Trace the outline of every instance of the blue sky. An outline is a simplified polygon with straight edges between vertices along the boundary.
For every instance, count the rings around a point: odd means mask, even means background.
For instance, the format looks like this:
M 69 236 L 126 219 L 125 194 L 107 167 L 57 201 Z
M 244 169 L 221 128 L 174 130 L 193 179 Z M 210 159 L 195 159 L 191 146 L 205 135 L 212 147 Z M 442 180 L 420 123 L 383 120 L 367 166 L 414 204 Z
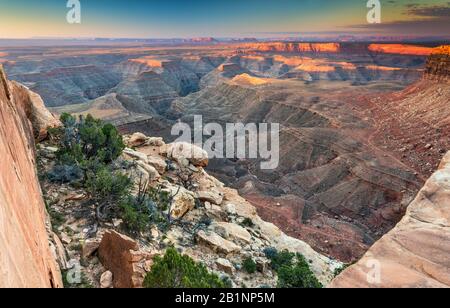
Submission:
M 69 25 L 65 19 L 67 11 L 66 0 L 0 0 L 0 38 L 45 36 L 50 37 L 144 37 L 148 38 L 213 36 L 220 37 L 265 36 L 288 32 L 340 32 L 344 34 L 353 31 L 384 35 L 414 34 L 431 35 L 450 34 L 450 5 L 448 0 L 382 0 L 382 24 L 377 26 L 366 24 L 366 0 L 232 0 L 225 1 L 203 0 L 146 0 L 80 0 L 82 7 L 82 23 L 78 25 Z

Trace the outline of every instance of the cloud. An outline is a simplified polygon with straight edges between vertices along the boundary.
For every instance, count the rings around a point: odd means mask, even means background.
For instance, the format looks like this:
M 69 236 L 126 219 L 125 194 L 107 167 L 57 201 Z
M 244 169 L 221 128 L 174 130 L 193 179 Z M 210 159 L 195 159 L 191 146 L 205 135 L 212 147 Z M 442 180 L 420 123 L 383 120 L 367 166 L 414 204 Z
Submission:
M 450 19 L 450 3 L 449 1 L 446 5 L 423 6 L 422 6 L 418 4 L 409 4 L 405 13 L 405 14 L 409 16 L 424 17 L 428 17 L 440 19 L 442 18 L 446 19 Z
M 383 33 L 393 35 L 421 35 L 442 36 L 449 37 L 450 22 L 450 18 L 433 18 L 431 19 L 423 19 L 406 21 L 402 21 L 386 22 L 379 24 L 369 24 L 355 25 L 351 27 L 352 29 L 362 31 L 366 33 Z
M 450 1 L 443 5 L 426 5 L 415 3 L 410 3 L 405 6 L 404 9 L 403 15 L 408 16 L 408 20 L 402 20 L 387 22 L 383 22 L 380 24 L 364 24 L 351 26 L 351 28 L 360 31 L 376 33 L 376 32 L 397 35 L 428 35 L 449 37 L 450 29 Z

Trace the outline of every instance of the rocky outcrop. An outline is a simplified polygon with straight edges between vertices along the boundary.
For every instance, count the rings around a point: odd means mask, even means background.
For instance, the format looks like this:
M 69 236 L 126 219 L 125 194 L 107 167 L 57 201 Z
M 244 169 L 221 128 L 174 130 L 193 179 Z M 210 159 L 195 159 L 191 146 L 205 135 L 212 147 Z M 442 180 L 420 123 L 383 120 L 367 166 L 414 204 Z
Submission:
M 429 56 L 432 52 L 434 48 L 428 47 L 415 45 L 401 44 L 371 44 L 368 46 L 368 50 L 374 53 L 396 54 L 405 55 L 412 55 Z
M 428 59 L 425 70 L 424 74 L 424 78 L 429 80 L 440 81 L 450 81 L 450 45 L 446 45 L 435 49 Z
M 208 153 L 202 149 L 194 145 L 188 143 L 180 142 L 176 142 L 178 143 L 173 143 L 168 146 L 167 151 L 168 157 L 175 160 L 180 164 L 186 166 L 190 163 L 197 167 L 206 167 L 208 164 Z
M 141 251 L 138 243 L 134 240 L 117 232 L 108 230 L 103 236 L 98 251 L 99 258 L 102 263 L 112 274 L 112 277 L 102 277 L 102 284 L 109 285 L 105 282 L 108 280 L 113 280 L 114 287 L 119 288 L 134 288 L 141 287 L 146 273 L 143 267 L 146 261 L 151 261 L 152 256 Z
M 269 42 L 265 43 L 256 43 L 243 45 L 242 49 L 264 52 L 302 53 L 327 53 L 366 54 L 370 53 L 391 54 L 412 55 L 427 56 L 431 54 L 433 48 L 420 46 L 404 44 L 373 44 L 351 43 L 307 43 L 285 42 Z
M 183 149 L 189 150 L 175 152 L 167 150 L 176 148 L 177 144 L 166 144 L 160 138 L 150 137 L 138 133 L 130 136 L 124 136 L 124 140 L 127 145 L 135 145 L 134 150 L 126 149 L 117 162 L 117 167 L 122 169 L 135 183 L 133 194 L 142 179 L 138 171 L 147 172 L 143 166 L 166 164 L 158 167 L 160 178 L 148 178 L 149 193 L 157 194 L 159 210 L 153 214 L 156 219 L 141 232 L 130 232 L 123 216 L 114 216 L 100 224 L 86 208 L 86 203 L 90 201 L 77 196 L 87 196 L 83 188 L 77 189 L 69 185 L 64 185 L 43 180 L 43 186 L 50 197 L 51 209 L 67 221 L 57 229 L 64 237 L 68 258 L 72 261 L 80 261 L 82 274 L 93 286 L 107 288 L 112 285 L 117 288 L 141 287 L 144 278 L 151 269 L 153 256 L 164 255 L 167 247 L 174 247 L 182 253 L 205 265 L 209 270 L 228 277 L 235 288 L 244 284 L 249 287 L 276 286 L 277 274 L 269 265 L 269 261 L 265 254 L 265 248 L 274 248 L 279 251 L 286 250 L 302 254 L 310 263 L 311 270 L 325 286 L 332 280 L 334 270 L 342 264 L 326 257 L 313 250 L 308 244 L 288 236 L 275 226 L 261 219 L 253 206 L 233 189 L 227 188 L 222 183 L 206 172 L 198 161 L 191 160 L 193 145 L 183 144 Z M 55 162 L 55 158 L 47 155 L 52 139 L 41 144 L 38 154 L 39 161 L 46 160 L 45 168 L 51 169 Z M 250 276 L 242 267 L 243 262 L 250 257 L 256 262 L 258 271 Z M 82 245 L 81 249 L 76 248 L 77 242 Z M 193 149 L 202 153 L 202 149 Z M 130 238 L 121 234 L 129 234 Z
M 6 78 L 2 68 L 0 65 L 0 155 L 1 159 L 0 170 L 0 287 L 26 287 L 49 288 L 62 287 L 61 274 L 50 249 L 48 235 L 46 229 L 46 210 L 36 172 L 34 149 L 35 148 L 33 130 L 39 138 L 45 130 L 45 122 L 49 119 L 51 125 L 55 123 L 54 119 L 45 111 L 38 96 L 19 84 L 9 82 Z
M 39 95 L 31 91 L 26 87 L 14 81 L 10 83 L 12 91 L 16 96 L 17 100 L 22 106 L 29 120 L 31 121 L 34 135 L 37 141 L 40 141 L 47 137 L 47 129 L 57 127 L 61 125 L 60 121 L 53 116 L 46 108 L 42 99 Z
M 397 226 L 374 245 L 360 261 L 345 271 L 332 282 L 331 287 L 381 287 L 385 288 L 412 287 L 450 287 L 450 152 L 444 158 L 439 170 L 429 179 L 414 201 L 410 205 L 404 218 Z
M 320 53 L 325 52 L 332 53 L 336 53 L 340 51 L 340 43 L 294 43 L 276 42 L 274 43 L 250 44 L 249 47 L 256 50 L 264 52 L 298 52 L 296 53 L 303 52 L 311 52 Z

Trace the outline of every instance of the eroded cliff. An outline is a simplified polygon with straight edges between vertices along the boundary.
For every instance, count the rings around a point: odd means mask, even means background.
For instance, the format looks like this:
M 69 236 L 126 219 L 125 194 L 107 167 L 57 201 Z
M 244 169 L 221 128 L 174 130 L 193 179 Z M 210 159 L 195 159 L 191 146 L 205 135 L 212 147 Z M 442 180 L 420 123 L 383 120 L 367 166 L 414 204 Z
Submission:
M 444 157 L 438 169 L 426 183 L 415 199 L 409 206 L 405 216 L 398 225 L 381 239 L 365 254 L 361 260 L 345 271 L 332 282 L 331 287 L 381 287 L 385 288 L 408 287 L 450 287 L 450 151 Z M 428 145 L 416 146 L 414 153 L 409 153 L 406 147 L 404 157 L 411 161 L 427 161 L 430 169 L 433 165 L 433 161 L 448 149 L 448 133 L 449 118 L 447 110 L 449 85 L 448 86 L 449 68 L 449 46 L 442 46 L 434 50 L 432 55 L 428 59 L 423 80 L 410 87 L 398 94 L 395 102 L 396 109 L 390 108 L 390 112 L 398 118 L 408 121 L 397 120 L 401 128 L 408 122 L 408 134 L 422 139 L 426 136 L 432 138 Z M 398 147 L 402 144 L 399 137 L 391 130 L 385 130 L 383 134 L 388 134 Z M 429 124 L 422 123 L 433 123 L 438 135 L 434 135 Z M 425 128 L 421 131 L 410 125 L 419 125 Z M 389 106 L 389 100 L 384 99 L 384 106 Z M 379 115 L 384 112 L 376 111 Z M 417 150 L 422 148 L 426 151 Z M 418 121 L 419 116 L 422 122 Z
M 40 101 L 39 97 L 22 86 L 7 80 L 1 65 L 0 66 L 0 155 L 1 159 L 0 172 L 0 287 L 22 287 L 53 288 L 62 286 L 61 275 L 50 250 L 45 222 L 46 218 L 45 206 L 37 176 L 35 164 L 34 141 L 35 137 L 40 138 L 45 134 L 44 124 L 50 119 L 50 124 L 57 122 L 42 106 L 33 104 Z
M 448 81 L 450 74 L 450 46 L 446 45 L 435 49 L 428 59 L 425 71 L 425 79 L 428 79 L 438 81 Z
M 360 261 L 345 271 L 332 282 L 331 287 L 383 287 L 387 288 L 408 287 L 450 287 L 450 177 L 450 152 L 444 158 L 439 170 L 431 177 L 410 206 L 403 220 L 390 232 L 374 245 Z

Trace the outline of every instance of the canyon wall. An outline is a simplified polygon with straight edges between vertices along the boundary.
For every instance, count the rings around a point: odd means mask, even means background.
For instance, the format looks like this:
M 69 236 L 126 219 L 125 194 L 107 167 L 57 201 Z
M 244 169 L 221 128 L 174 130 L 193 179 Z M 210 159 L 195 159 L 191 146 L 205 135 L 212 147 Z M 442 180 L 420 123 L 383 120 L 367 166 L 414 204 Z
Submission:
M 404 218 L 396 227 L 373 246 L 361 260 L 345 271 L 332 282 L 331 287 L 339 288 L 354 287 L 382 287 L 386 288 L 411 287 L 450 287 L 450 151 L 444 158 L 439 170 L 431 177 L 410 206 Z
M 38 96 L 19 84 L 8 81 L 1 65 L 0 67 L 0 155 L 1 159 L 0 172 L 0 287 L 24 287 L 53 288 L 62 287 L 61 275 L 49 247 L 49 243 L 46 228 L 46 210 L 36 172 L 34 145 L 35 137 L 42 138 L 45 133 L 44 125 L 49 121 L 52 126 L 58 123 L 43 107 L 42 102 Z
M 445 82 L 450 80 L 450 47 L 449 45 L 443 46 L 436 48 L 432 54 L 428 58 L 426 67 L 424 75 L 425 79 L 428 79 L 438 81 L 443 81 Z
M 438 169 L 426 183 L 415 199 L 409 206 L 406 214 L 400 223 L 373 246 L 369 250 L 362 259 L 342 273 L 331 283 L 330 287 L 335 288 L 358 287 L 378 287 L 387 288 L 410 287 L 450 287 L 450 151 L 444 157 Z M 409 90 L 414 94 L 404 99 L 410 113 L 415 112 L 428 122 L 447 128 L 448 116 L 445 112 L 448 101 L 448 82 L 450 74 L 450 46 L 443 46 L 435 49 L 428 59 L 423 80 Z M 406 113 L 406 117 L 412 122 L 418 121 Z M 433 113 L 435 106 L 439 106 L 438 111 Z M 397 102 L 397 106 L 402 106 L 403 102 Z M 404 118 L 405 113 L 400 113 Z
M 421 46 L 405 44 L 376 44 L 354 43 L 305 43 L 283 42 L 267 42 L 265 43 L 259 43 L 243 44 L 243 50 L 253 50 L 263 52 L 275 52 L 298 53 L 335 53 L 358 54 L 376 53 L 383 54 L 412 55 L 419 56 L 427 56 L 431 54 L 434 48 Z

